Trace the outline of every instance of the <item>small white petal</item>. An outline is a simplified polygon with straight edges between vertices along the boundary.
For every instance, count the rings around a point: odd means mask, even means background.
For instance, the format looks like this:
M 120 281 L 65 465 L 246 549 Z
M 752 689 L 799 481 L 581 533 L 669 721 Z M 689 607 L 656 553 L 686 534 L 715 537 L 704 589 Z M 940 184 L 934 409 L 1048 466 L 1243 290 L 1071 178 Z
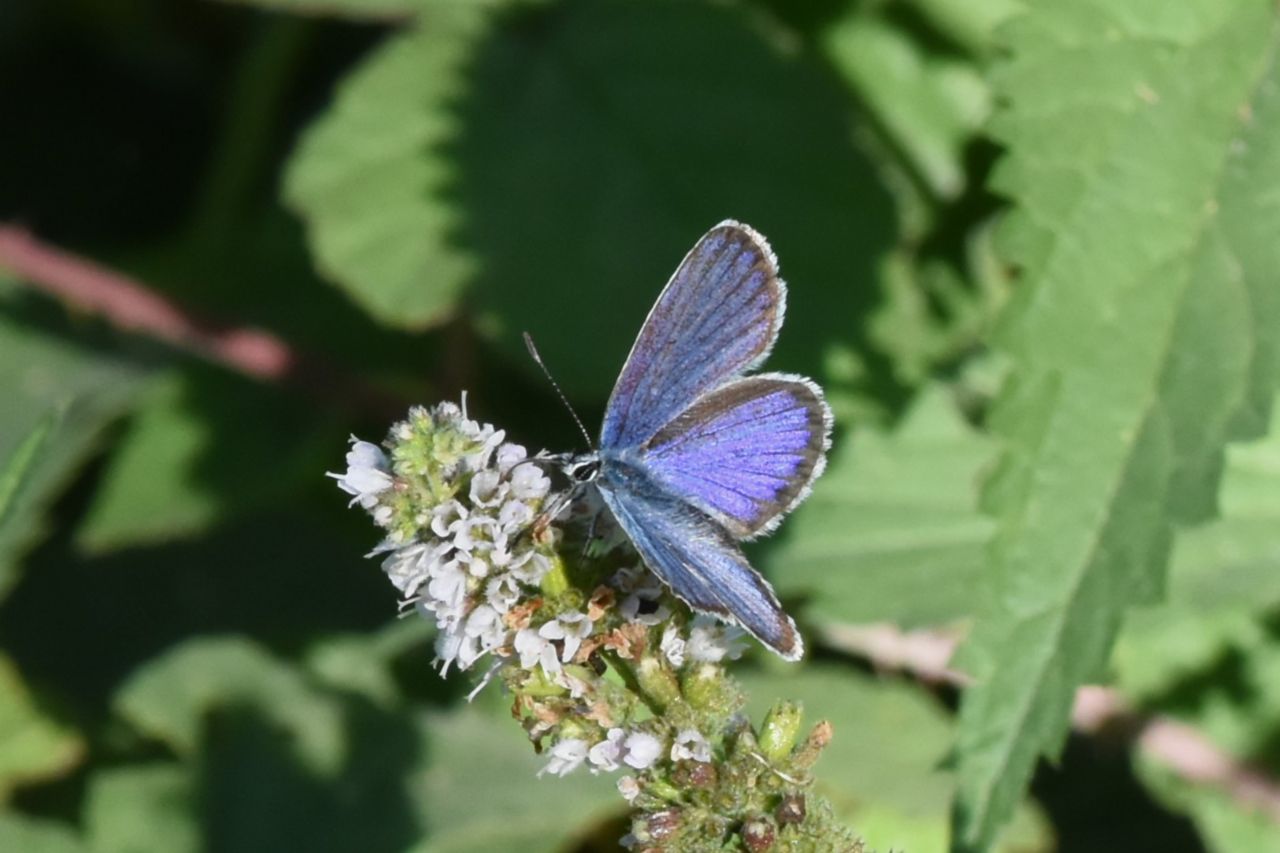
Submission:
M 558 776 L 564 776 L 576 769 L 586 760 L 589 749 L 587 744 L 584 740 L 577 738 L 568 738 L 558 742 L 549 750 L 550 759 L 547 764 L 538 774 L 551 773 Z
M 623 760 L 626 764 L 636 769 L 645 769 L 651 766 L 663 752 L 662 743 L 657 737 L 646 732 L 634 732 L 627 736 L 624 742 L 626 753 Z

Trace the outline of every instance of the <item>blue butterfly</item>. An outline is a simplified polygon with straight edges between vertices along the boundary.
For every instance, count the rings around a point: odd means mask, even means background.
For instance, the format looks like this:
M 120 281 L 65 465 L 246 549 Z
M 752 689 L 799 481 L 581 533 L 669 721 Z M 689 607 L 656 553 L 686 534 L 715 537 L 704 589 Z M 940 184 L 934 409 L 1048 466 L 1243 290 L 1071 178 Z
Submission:
M 710 229 L 684 258 L 652 308 L 618 378 L 605 413 L 598 450 L 567 458 L 565 473 L 581 488 L 593 486 L 652 572 L 693 609 L 737 623 L 786 660 L 799 660 L 804 646 L 793 621 L 785 614 L 771 586 L 748 562 L 736 542 L 769 533 L 806 496 L 825 465 L 833 417 L 820 388 L 808 378 L 778 373 L 743 375 L 766 359 L 784 320 L 786 290 L 773 252 L 759 232 L 729 219 Z

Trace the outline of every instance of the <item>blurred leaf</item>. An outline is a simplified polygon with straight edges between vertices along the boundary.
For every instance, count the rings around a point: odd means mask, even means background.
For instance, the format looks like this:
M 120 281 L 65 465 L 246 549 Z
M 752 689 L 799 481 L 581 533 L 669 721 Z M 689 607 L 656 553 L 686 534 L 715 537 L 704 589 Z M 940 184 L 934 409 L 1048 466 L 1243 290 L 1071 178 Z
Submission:
M 746 673 L 743 679 L 749 693 L 749 711 L 757 721 L 777 697 L 801 701 L 810 724 L 826 718 L 835 726 L 834 738 L 815 769 L 815 790 L 830 799 L 838 815 L 875 850 L 908 850 L 914 853 L 940 853 L 947 848 L 947 813 L 955 782 L 953 774 L 943 767 L 954 732 L 950 716 L 923 691 L 909 684 L 871 677 L 848 668 L 812 664 L 790 674 Z M 1003 836 L 997 850 L 1027 852 L 1053 849 L 1048 825 L 1033 809 L 1026 808 Z
M 1161 589 L 1172 524 L 1202 519 L 1213 511 L 1223 442 L 1262 432 L 1276 386 L 1280 296 L 1274 284 L 1280 269 L 1280 196 L 1257 191 L 1280 180 L 1280 72 L 1273 5 L 1259 0 L 1106 5 L 1078 0 L 1042 4 L 1006 28 L 1013 55 L 996 76 L 998 95 L 1010 104 L 992 124 L 1009 151 L 996 177 L 997 188 L 1017 202 L 1002 235 L 1005 257 L 1022 268 L 1026 280 L 1005 320 L 1002 342 L 1017 366 L 992 420 L 1009 442 L 1002 469 L 987 491 L 988 506 L 1002 517 L 993 552 L 993 590 L 965 650 L 964 664 L 979 680 L 964 696 L 957 752 L 962 784 L 955 814 L 956 848 L 983 850 L 1019 798 L 1039 754 L 1056 752 L 1066 733 L 1074 688 L 1100 675 L 1126 606 L 1152 600 Z
M 78 734 L 44 716 L 33 702 L 16 667 L 5 657 L 0 654 L 0 804 L 7 800 L 15 785 L 63 774 L 81 761 L 85 746 Z
M 1280 848 L 1280 829 L 1269 815 L 1234 802 L 1221 790 L 1192 784 L 1147 761 L 1139 760 L 1138 765 L 1139 776 L 1166 806 L 1175 811 L 1188 814 L 1199 829 L 1206 850 L 1210 853 L 1240 853 L 1244 851 L 1272 851 Z
M 199 824 L 199 800 L 191 773 L 180 765 L 154 765 L 99 769 L 91 778 L 85 809 L 85 833 L 96 853 L 187 853 L 205 849 Z
M 963 421 L 944 387 L 928 386 L 891 434 L 868 426 L 840 435 L 830 467 L 816 485 L 813 495 L 786 525 L 784 538 L 761 561 L 783 595 L 807 595 L 811 616 L 829 622 L 890 621 L 903 626 L 930 625 L 969 616 L 975 604 L 975 585 L 985 561 L 985 546 L 994 525 L 977 511 L 977 478 L 990 457 L 991 443 Z
M 1113 664 L 1119 685 L 1130 695 L 1145 699 L 1172 688 L 1179 680 L 1211 667 L 1227 648 L 1252 645 L 1265 630 L 1260 621 L 1280 607 L 1280 429 L 1260 442 L 1229 448 L 1221 493 L 1221 520 L 1179 533 L 1171 559 L 1166 603 L 1157 607 L 1136 609 L 1128 616 L 1117 643 Z M 1280 423 L 1280 406 L 1272 414 Z
M 344 288 L 364 308 L 389 325 L 422 327 L 446 318 L 475 265 L 450 239 L 458 215 L 441 198 L 443 184 L 450 179 L 453 166 L 438 150 L 457 130 L 453 102 L 465 94 L 462 65 L 473 42 L 482 35 L 486 14 L 479 4 L 434 5 L 419 21 L 418 27 L 388 40 L 344 80 L 329 111 L 309 129 L 291 160 L 285 180 L 285 198 L 306 219 L 311 246 L 322 272 Z
M 413 782 L 413 801 L 422 805 L 429 838 L 413 848 L 413 853 L 486 853 L 499 850 L 519 850 L 523 853 L 549 853 L 571 849 L 570 840 L 581 837 L 590 825 L 625 811 L 625 803 L 617 792 L 614 777 L 575 773 L 563 778 L 536 776 L 546 759 L 536 756 L 519 726 L 505 714 L 494 718 L 467 709 L 452 714 L 428 716 L 431 748 L 429 768 Z
M 87 853 L 89 848 L 80 840 L 71 826 L 57 822 L 26 817 L 12 813 L 0 812 L 0 850 L 28 853 Z
M 319 697 L 296 670 L 272 658 L 248 640 L 228 637 L 192 639 L 174 646 L 166 654 L 141 668 L 117 693 L 115 705 L 118 713 L 141 731 L 164 742 L 181 756 L 194 756 L 201 743 L 204 717 L 216 708 L 243 705 L 253 707 L 290 733 L 299 756 L 313 772 L 332 774 L 344 758 L 339 709 Z
M 817 64 L 787 51 L 739 9 L 702 2 L 571 2 L 544 6 L 522 5 L 493 17 L 455 9 L 388 44 L 345 84 L 335 106 L 308 135 L 289 170 L 288 198 L 307 220 L 321 265 L 366 308 L 390 324 L 421 327 L 444 316 L 465 287 L 481 333 L 499 343 L 513 362 L 528 365 L 519 332 L 532 331 L 549 365 L 569 392 L 604 398 L 646 313 L 680 258 L 704 231 L 726 216 L 748 221 L 770 237 L 792 289 L 787 321 L 773 365 L 817 373 L 832 350 L 849 347 L 876 293 L 875 260 L 893 241 L 892 208 L 867 160 L 853 147 L 847 100 Z
M 428 645 L 434 630 L 425 618 L 398 619 L 375 633 L 333 636 L 324 639 L 308 650 L 306 661 L 307 669 L 327 685 L 361 695 L 380 705 L 393 705 L 401 698 L 390 667 L 395 658 Z
M 491 717 L 472 707 L 455 715 L 417 715 L 387 697 L 385 677 L 358 679 L 355 692 L 329 690 L 243 639 L 190 640 L 141 670 L 118 694 L 117 709 L 136 728 L 169 744 L 189 765 L 199 766 L 200 813 L 231 850 L 278 849 L 281 844 L 308 848 L 308 838 L 323 839 L 335 849 L 403 850 L 410 839 L 424 838 L 415 851 L 559 850 L 588 824 L 623 807 L 611 780 L 583 775 L 567 779 L 537 779 L 536 772 L 543 763 L 505 712 Z M 143 786 L 145 809 L 181 802 L 183 786 L 160 771 L 145 771 L 119 782 Z M 390 630 L 371 640 L 365 656 L 370 667 L 386 670 L 390 658 L 415 639 L 410 631 Z M 117 830 L 125 838 L 145 815 L 122 818 Z M 361 684 L 375 683 L 379 707 L 368 704 Z M 332 649 L 316 659 L 330 661 L 326 671 L 334 675 Z
M 955 199 L 965 188 L 964 148 L 971 143 L 989 113 L 991 97 L 987 83 L 972 62 L 961 56 L 941 54 L 886 17 L 883 10 L 853 3 L 845 17 L 826 30 L 822 48 L 880 124 L 893 147 L 897 148 L 936 198 Z
M 0 597 L 17 580 L 16 563 L 23 551 L 41 534 L 41 513 L 88 454 L 101 430 L 128 407 L 140 388 L 146 372 L 111 353 L 67 340 L 58 334 L 64 321 L 47 317 L 45 306 L 33 305 L 11 285 L 0 282 L 0 387 L 6 390 L 5 406 L 0 407 L 0 461 L 22 458 L 20 481 L 0 522 Z M 62 413 L 53 424 L 48 421 L 50 410 Z
M 192 364 L 159 385 L 140 408 L 113 453 L 88 512 L 77 533 L 77 543 L 94 551 L 172 539 L 198 532 L 217 522 L 292 498 L 300 489 L 317 483 L 328 460 L 337 458 L 341 427 L 299 405 L 296 398 L 278 388 L 257 386 L 240 377 Z
M 62 410 L 56 409 L 49 413 L 31 429 L 27 436 L 20 441 L 7 459 L 0 463 L 0 538 L 3 538 L 5 526 L 17 512 L 17 507 L 24 486 L 39 459 L 39 455 L 61 422 Z
M 908 4 L 930 21 L 938 31 L 976 55 L 989 55 L 997 45 L 993 34 L 998 26 L 1024 8 L 1022 0 L 908 0 Z
M 905 250 L 895 251 L 886 262 L 883 278 L 885 297 L 882 306 L 871 319 L 871 337 L 878 349 L 891 359 L 896 379 L 909 386 L 917 386 L 983 348 L 1010 293 L 1011 282 L 1003 270 L 998 270 L 990 243 L 990 227 L 978 226 L 967 239 L 968 269 L 961 271 L 950 261 Z
M 423 7 L 431 4 L 434 0 L 219 0 L 227 4 L 251 6 L 277 11 L 309 15 L 379 21 L 407 19 Z M 484 0 L 470 0 L 479 4 Z

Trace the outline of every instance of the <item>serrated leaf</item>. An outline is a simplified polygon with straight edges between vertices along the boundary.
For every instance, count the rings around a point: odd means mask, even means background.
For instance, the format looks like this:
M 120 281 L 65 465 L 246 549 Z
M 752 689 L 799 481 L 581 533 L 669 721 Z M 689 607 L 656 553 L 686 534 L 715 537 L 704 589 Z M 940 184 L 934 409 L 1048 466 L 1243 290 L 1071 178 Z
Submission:
M 148 372 L 106 351 L 95 350 L 60 337 L 62 319 L 52 319 L 23 299 L 11 284 L 0 283 L 0 386 L 6 390 L 5 406 L 0 407 L 0 461 L 23 457 L 19 481 L 5 483 L 13 489 L 0 521 L 0 596 L 16 581 L 16 564 L 22 552 L 41 534 L 41 513 L 92 448 L 101 430 L 131 404 Z M 54 421 L 47 420 L 54 409 L 60 413 Z
M 78 734 L 43 715 L 33 701 L 17 670 L 7 657 L 0 655 L 0 804 L 7 800 L 11 791 L 16 785 L 63 774 L 80 761 L 84 751 L 84 744 Z
M 784 674 L 745 673 L 743 681 L 748 690 L 751 719 L 758 721 L 777 698 L 803 702 L 806 721 L 829 720 L 834 726 L 834 737 L 814 769 L 815 790 L 831 801 L 837 813 L 874 850 L 907 850 L 913 853 L 939 853 L 947 848 L 947 809 L 955 784 L 954 776 L 944 765 L 954 731 L 950 716 L 924 692 L 906 683 L 880 679 L 829 665 L 815 665 Z M 1042 816 L 1027 807 L 1004 835 L 998 849 L 1023 853 L 1053 849 L 1049 829 Z
M 387 324 L 418 329 L 446 318 L 474 270 L 475 261 L 449 238 L 457 224 L 457 212 L 439 199 L 452 175 L 453 165 L 437 151 L 459 131 L 452 103 L 465 95 L 465 62 L 474 42 L 484 34 L 487 14 L 478 4 L 439 4 L 421 19 L 418 27 L 389 39 L 342 82 L 331 109 L 307 131 L 287 168 L 284 198 L 306 220 L 310 244 L 321 272 L 343 287 L 361 306 Z
M 199 802 L 193 774 L 185 767 L 173 763 L 99 769 L 91 778 L 85 809 L 85 833 L 96 853 L 193 853 L 203 849 Z
M 81 841 L 71 826 L 57 822 L 27 817 L 14 813 L 0 812 L 0 850 L 28 853 L 86 853 L 90 848 Z
M 962 781 L 955 813 L 956 849 L 984 850 L 1022 792 L 1037 756 L 1060 748 L 1075 687 L 1100 674 L 1126 606 L 1152 599 L 1161 587 L 1173 523 L 1203 519 L 1213 508 L 1223 442 L 1261 432 L 1276 387 L 1280 292 L 1274 285 L 1280 271 L 1280 196 L 1258 190 L 1280 181 L 1280 73 L 1273 8 L 1263 1 L 1105 4 L 1078 0 L 1039 4 L 1007 29 L 1012 58 L 996 75 L 996 89 L 1010 105 L 992 123 L 1009 152 L 997 173 L 996 186 L 1016 201 L 1003 235 L 1003 254 L 1025 272 L 1019 303 L 1008 312 L 1001 342 L 1014 358 L 1015 372 L 993 419 L 1009 446 L 987 501 L 1002 520 L 992 553 L 994 590 L 965 650 L 964 663 L 979 680 L 964 696 L 957 752 Z
M 529 330 L 566 391 L 605 397 L 646 312 L 683 254 L 706 229 L 727 216 L 749 221 L 772 240 L 791 288 L 788 322 L 772 365 L 816 373 L 831 350 L 847 345 L 858 318 L 875 298 L 875 259 L 893 239 L 890 203 L 849 133 L 846 97 L 818 64 L 786 50 L 743 11 L 720 3 L 661 1 L 516 5 L 501 15 L 470 16 L 463 25 L 424 23 L 385 48 L 345 85 L 336 105 L 308 136 L 289 172 L 288 198 L 306 219 L 322 266 L 363 306 L 387 323 L 418 328 L 441 318 L 465 288 L 479 331 L 522 365 L 529 365 L 520 333 Z
M 977 511 L 978 477 L 990 459 L 991 442 L 963 421 L 945 390 L 938 385 L 926 389 L 892 433 L 869 426 L 841 435 L 830 465 L 806 502 L 786 524 L 784 538 L 760 560 L 782 594 L 808 598 L 810 616 L 826 622 L 892 622 L 903 626 L 930 625 L 970 615 L 975 605 L 975 585 L 984 564 L 986 544 L 994 524 Z
M 907 4 L 914 8 L 947 38 L 963 46 L 974 54 L 983 55 L 991 53 L 996 45 L 994 34 L 998 26 L 1021 10 L 1023 6 L 1022 0 L 908 0 Z
M 1221 520 L 1179 533 L 1170 563 L 1167 602 L 1157 607 L 1137 609 L 1127 617 L 1112 660 L 1117 682 L 1127 695 L 1146 700 L 1174 687 L 1176 683 L 1210 667 L 1228 648 L 1252 645 L 1266 632 L 1263 622 L 1280 604 L 1280 430 L 1261 441 L 1228 449 L 1221 493 Z M 1273 411 L 1273 419 L 1280 423 L 1280 407 Z

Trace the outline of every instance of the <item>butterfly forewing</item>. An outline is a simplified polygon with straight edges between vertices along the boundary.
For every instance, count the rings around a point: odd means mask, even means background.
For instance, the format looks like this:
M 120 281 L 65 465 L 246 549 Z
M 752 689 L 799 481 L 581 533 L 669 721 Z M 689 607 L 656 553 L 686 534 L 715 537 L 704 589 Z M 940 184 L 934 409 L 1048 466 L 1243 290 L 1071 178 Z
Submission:
M 808 381 L 781 374 L 765 374 L 732 381 L 708 393 L 663 428 L 645 446 L 636 458 L 655 482 L 712 516 L 735 538 L 748 538 L 768 531 L 803 497 L 824 466 L 831 416 L 818 388 Z
M 727 220 L 709 231 L 686 256 L 659 297 L 644 324 L 619 377 L 607 407 L 600 440 L 601 449 L 635 447 L 644 442 L 704 394 L 761 362 L 776 339 L 785 308 L 785 287 L 778 275 L 775 257 L 763 237 L 745 225 Z

